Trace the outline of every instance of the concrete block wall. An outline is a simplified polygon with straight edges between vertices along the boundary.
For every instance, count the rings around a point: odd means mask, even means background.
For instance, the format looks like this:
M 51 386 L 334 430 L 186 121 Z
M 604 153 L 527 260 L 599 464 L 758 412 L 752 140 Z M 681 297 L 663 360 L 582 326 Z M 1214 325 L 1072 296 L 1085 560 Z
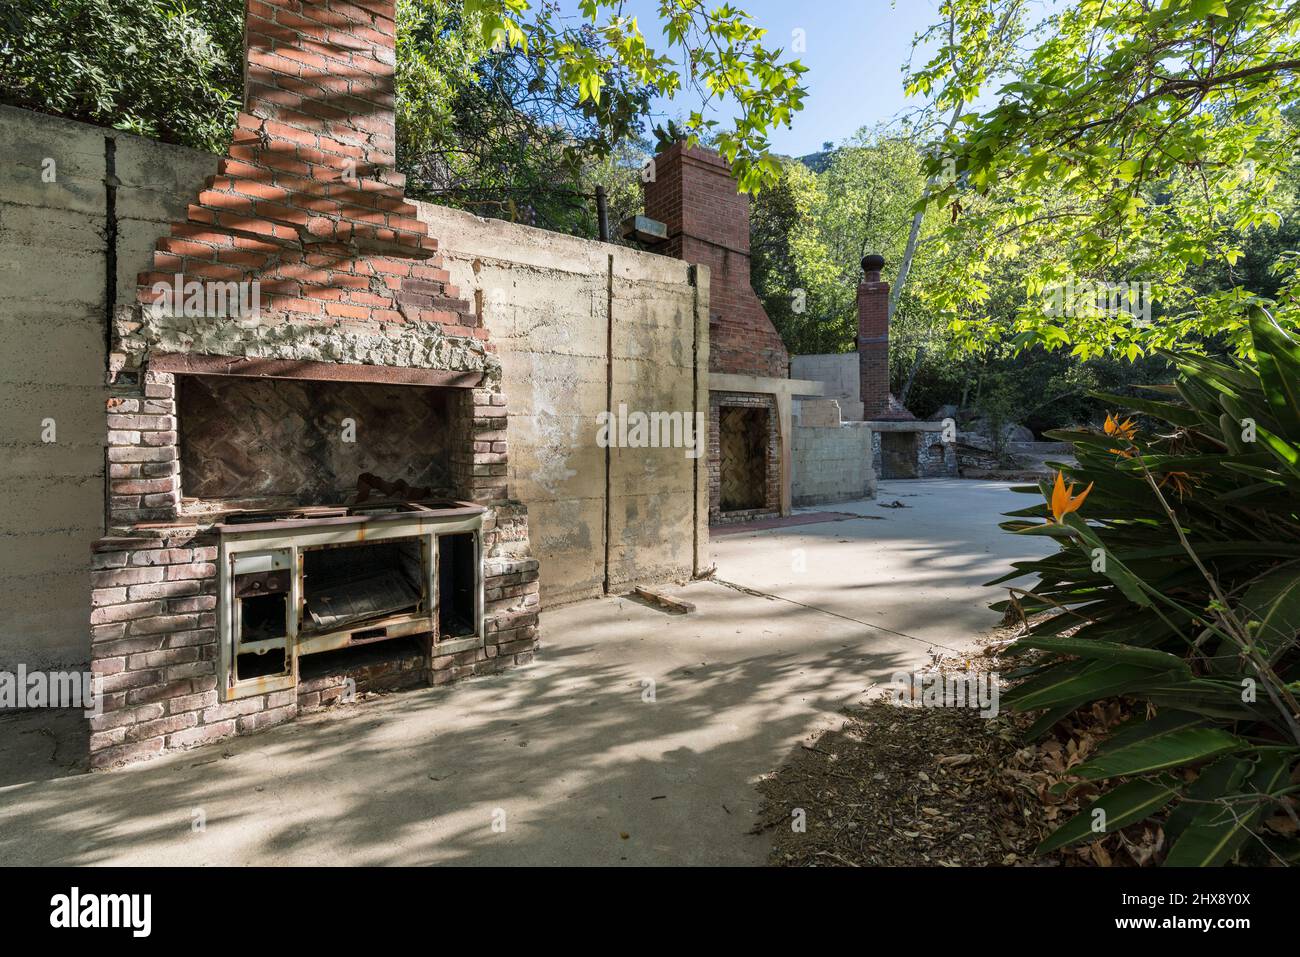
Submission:
M 798 507 L 828 504 L 875 497 L 877 474 L 873 466 L 872 431 L 865 422 L 845 422 L 837 426 L 821 427 L 796 426 L 793 431 L 792 450 L 793 465 L 792 488 L 792 503 Z
M 543 599 L 548 605 L 595 596 L 639 582 L 686 578 L 707 563 L 707 458 L 689 458 L 681 448 L 601 448 L 597 414 L 625 403 L 629 411 L 707 412 L 709 272 L 665 257 L 579 239 L 418 202 L 419 215 L 439 239 L 445 267 L 463 296 L 472 300 L 497 350 L 510 397 L 511 458 L 508 477 L 512 496 L 528 504 L 533 553 L 540 562 Z

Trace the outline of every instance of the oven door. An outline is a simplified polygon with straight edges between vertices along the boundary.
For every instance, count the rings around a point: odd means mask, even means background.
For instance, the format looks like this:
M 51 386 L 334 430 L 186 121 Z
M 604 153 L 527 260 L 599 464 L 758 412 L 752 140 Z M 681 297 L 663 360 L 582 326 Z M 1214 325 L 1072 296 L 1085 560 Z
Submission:
M 298 557 L 294 548 L 290 547 L 251 551 L 242 551 L 224 556 L 222 565 L 220 619 L 222 659 L 222 699 L 232 700 L 292 687 L 296 681 L 295 643 L 297 634 L 299 593 Z

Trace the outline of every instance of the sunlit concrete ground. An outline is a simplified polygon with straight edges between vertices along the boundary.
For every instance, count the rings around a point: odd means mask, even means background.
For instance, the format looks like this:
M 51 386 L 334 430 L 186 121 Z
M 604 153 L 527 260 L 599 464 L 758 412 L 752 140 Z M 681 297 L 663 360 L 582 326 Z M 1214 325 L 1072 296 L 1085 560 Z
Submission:
M 1029 503 L 1002 482 L 883 482 L 877 500 L 826 507 L 862 518 L 728 536 L 713 541 L 718 578 L 761 594 L 709 581 L 669 589 L 698 605 L 695 614 L 676 617 L 629 599 L 610 598 L 551 610 L 543 615 L 544 651 L 534 666 L 452 687 L 407 692 L 308 718 L 280 728 L 109 773 L 67 775 L 69 742 L 12 716 L 0 722 L 0 864 L 326 865 L 339 864 L 757 864 L 767 857 L 766 838 L 749 834 L 759 802 L 753 782 L 871 686 L 925 662 L 933 645 L 960 650 L 998 621 L 985 605 L 999 595 L 980 586 L 1013 560 L 1051 548 L 1045 539 L 1010 536 L 996 528 L 1000 513 Z

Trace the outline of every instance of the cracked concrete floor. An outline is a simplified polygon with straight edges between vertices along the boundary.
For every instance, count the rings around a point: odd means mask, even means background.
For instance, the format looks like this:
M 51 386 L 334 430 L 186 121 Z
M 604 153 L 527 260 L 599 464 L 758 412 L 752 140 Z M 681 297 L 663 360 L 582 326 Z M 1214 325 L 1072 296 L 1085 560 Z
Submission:
M 695 614 L 675 617 L 624 597 L 583 602 L 543 613 L 544 650 L 534 666 L 452 687 L 401 693 L 312 717 L 251 737 L 236 739 L 110 773 L 68 774 L 47 756 L 55 743 L 66 758 L 76 745 L 38 730 L 27 716 L 8 716 L 0 727 L 0 864 L 320 865 L 349 864 L 760 864 L 767 858 L 767 839 L 750 834 L 759 800 L 752 784 L 810 732 L 836 723 L 836 712 L 874 684 L 925 662 L 932 644 L 959 650 L 997 621 L 985 604 L 995 596 L 979 584 L 1005 571 L 1008 562 L 1052 547 L 1044 539 L 1013 537 L 996 529 L 1000 514 L 1027 501 L 994 481 L 883 482 L 877 500 L 826 507 L 862 518 L 724 536 L 712 542 L 719 579 L 777 599 L 706 581 L 669 590 L 697 603 Z

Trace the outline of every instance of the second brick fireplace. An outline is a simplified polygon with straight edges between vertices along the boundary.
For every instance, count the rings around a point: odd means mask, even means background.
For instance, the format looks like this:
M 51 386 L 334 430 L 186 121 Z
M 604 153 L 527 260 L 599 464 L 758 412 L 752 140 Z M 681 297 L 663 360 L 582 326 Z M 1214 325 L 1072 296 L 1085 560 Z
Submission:
M 710 525 L 728 524 L 789 513 L 792 507 L 791 478 L 792 396 L 821 394 L 823 384 L 790 379 L 788 351 L 750 283 L 750 197 L 739 192 L 728 162 L 716 152 L 679 141 L 658 154 L 643 176 L 646 216 L 664 224 L 668 238 L 654 250 L 709 268 L 709 375 L 711 424 L 708 468 Z

